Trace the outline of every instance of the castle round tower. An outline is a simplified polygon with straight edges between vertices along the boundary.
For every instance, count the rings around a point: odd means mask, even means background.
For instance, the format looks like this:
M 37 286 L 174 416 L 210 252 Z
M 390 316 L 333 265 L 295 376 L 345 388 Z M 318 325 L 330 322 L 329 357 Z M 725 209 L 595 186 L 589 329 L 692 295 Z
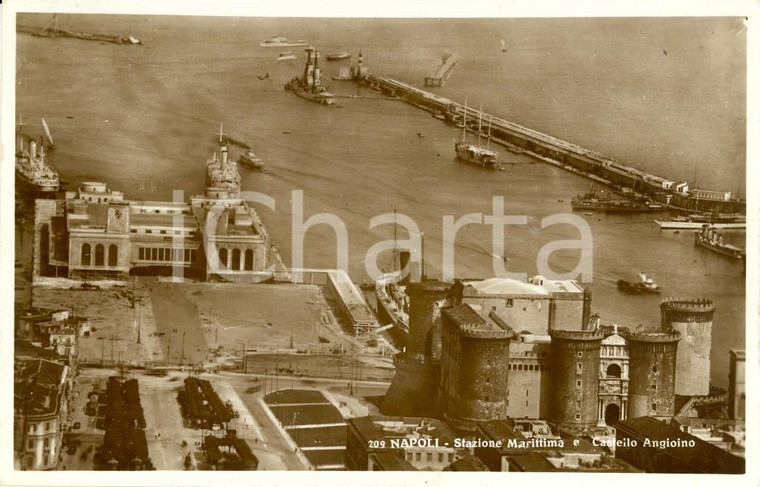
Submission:
M 627 417 L 633 418 L 647 416 L 671 416 L 675 414 L 674 408 L 677 351 L 680 334 L 674 330 L 669 332 L 647 332 L 633 333 L 625 335 L 628 344 L 629 362 L 629 392 Z
M 675 386 L 675 394 L 688 396 L 709 394 L 710 381 L 710 360 L 712 323 L 715 307 L 712 301 L 705 299 L 666 298 L 661 304 L 662 332 L 679 331 L 681 339 L 677 352 Z
M 552 419 L 561 427 L 579 429 L 593 428 L 597 423 L 600 355 L 601 344 L 604 334 L 598 331 L 576 331 L 549 329 L 551 340 L 552 364 L 554 392 L 553 396 Z
M 417 360 L 426 360 L 426 349 L 430 349 L 429 334 L 436 320 L 440 320 L 440 315 L 450 291 L 451 284 L 436 280 L 430 280 L 410 284 L 407 289 L 410 297 L 409 328 L 409 335 L 406 342 L 406 352 L 408 356 Z
M 439 391 L 439 369 L 441 345 L 440 329 L 441 311 L 446 305 L 451 285 L 440 281 L 431 280 L 408 284 L 407 291 L 410 297 L 409 328 L 405 352 L 394 357 L 396 372 L 394 379 L 384 398 L 381 408 L 383 414 L 399 416 L 435 416 L 437 410 Z
M 447 308 L 443 313 L 443 350 L 441 362 L 441 395 L 442 407 L 446 418 L 460 428 L 471 429 L 473 421 L 484 421 L 507 417 L 507 401 L 509 353 L 510 341 L 514 334 L 513 330 L 500 319 L 490 316 L 486 318 L 481 317 L 468 305 L 464 304 L 455 307 Z

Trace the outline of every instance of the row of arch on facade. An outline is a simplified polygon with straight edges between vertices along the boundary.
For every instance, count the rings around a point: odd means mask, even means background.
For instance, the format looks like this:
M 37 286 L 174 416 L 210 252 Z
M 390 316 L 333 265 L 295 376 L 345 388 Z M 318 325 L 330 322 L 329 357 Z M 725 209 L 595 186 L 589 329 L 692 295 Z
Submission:
M 220 248 L 218 251 L 220 263 L 223 266 L 228 270 L 238 271 L 236 270 L 253 271 L 254 269 L 254 252 L 252 249 L 248 249 L 243 252 L 239 248 L 234 248 L 231 252 L 226 248 Z
M 114 244 L 110 244 L 108 247 L 106 256 L 106 247 L 102 244 L 97 244 L 93 247 L 88 243 L 84 243 L 81 248 L 80 263 L 83 266 L 105 266 L 114 267 L 118 266 L 118 246 Z
M 516 364 L 510 363 L 508 366 L 509 370 L 528 371 L 544 371 L 548 369 L 548 367 L 544 365 L 522 364 Z M 622 374 L 622 370 L 618 364 L 613 363 L 608 366 L 606 370 L 606 378 L 621 378 Z

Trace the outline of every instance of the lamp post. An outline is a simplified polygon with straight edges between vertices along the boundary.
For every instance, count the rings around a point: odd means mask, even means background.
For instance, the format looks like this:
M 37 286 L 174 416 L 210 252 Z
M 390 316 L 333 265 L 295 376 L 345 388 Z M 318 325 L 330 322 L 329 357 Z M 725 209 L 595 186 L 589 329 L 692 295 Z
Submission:
M 141 344 L 141 308 L 142 307 L 138 306 L 138 310 L 137 331 L 137 344 Z

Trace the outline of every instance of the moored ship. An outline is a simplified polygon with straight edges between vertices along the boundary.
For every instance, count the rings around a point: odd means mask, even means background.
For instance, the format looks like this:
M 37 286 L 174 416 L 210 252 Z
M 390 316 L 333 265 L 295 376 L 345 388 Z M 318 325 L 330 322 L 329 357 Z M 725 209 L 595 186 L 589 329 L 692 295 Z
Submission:
M 595 191 L 592 184 L 588 192 L 576 195 L 571 201 L 572 210 L 587 211 L 603 211 L 606 213 L 637 213 L 662 211 L 665 209 L 661 204 L 655 203 L 645 198 L 635 200 L 626 198 L 622 199 L 598 196 Z
M 468 143 L 466 137 L 467 124 L 466 122 L 467 106 L 465 101 L 465 107 L 462 125 L 462 138 L 460 142 L 454 141 L 456 155 L 458 159 L 462 161 L 479 165 L 485 168 L 496 169 L 501 169 L 501 164 L 495 151 L 490 150 L 490 147 L 482 147 L 479 142 L 477 145 Z M 480 138 L 481 128 L 481 121 L 479 118 L 478 131 L 478 138 Z M 490 122 L 489 125 L 489 133 L 488 140 L 490 145 Z
M 648 202 L 642 202 L 627 200 L 613 200 L 607 204 L 604 210 L 607 213 L 635 213 L 654 212 L 663 211 L 664 207 L 660 204 Z
M 214 152 L 213 157 L 206 162 L 206 189 L 225 193 L 231 197 L 235 197 L 239 195 L 241 178 L 235 162 L 229 159 L 228 149 L 230 145 L 223 135 L 222 127 L 220 125 L 219 142 L 219 148 L 218 152 Z
M 397 346 L 402 347 L 406 346 L 406 341 L 409 331 L 409 298 L 406 292 L 406 287 L 400 279 L 401 271 L 384 274 L 375 282 L 375 292 L 377 304 L 377 311 L 379 322 L 384 326 L 391 325 L 389 331 Z
M 686 216 L 676 217 L 670 220 L 654 220 L 661 229 L 701 229 L 703 225 L 708 224 L 717 229 L 746 229 L 746 216 L 735 214 L 694 214 Z
M 46 193 L 54 192 L 58 190 L 60 186 L 58 174 L 47 162 L 44 151 L 44 145 L 42 137 L 38 146 L 36 140 L 28 139 L 22 132 L 23 123 L 19 122 L 18 127 L 19 127 L 16 145 L 15 161 L 17 178 L 24 184 L 35 191 Z M 44 126 L 49 134 L 46 123 Z
M 330 92 L 326 86 L 322 85 L 321 78 L 321 73 L 318 61 L 318 53 L 312 46 L 305 49 L 307 53 L 307 59 L 303 77 L 295 77 L 285 85 L 285 90 L 294 93 L 300 97 L 321 104 L 330 105 L 334 104 L 335 98 L 334 94 Z
M 706 223 L 699 232 L 695 232 L 695 245 L 699 246 L 728 257 L 735 259 L 743 259 L 745 254 L 744 250 L 736 246 L 724 242 L 724 236 L 716 231 L 715 227 Z
M 588 192 L 576 195 L 571 201 L 571 206 L 573 210 L 595 211 L 595 210 L 604 211 L 607 207 L 610 200 L 609 198 L 602 198 L 596 195 L 598 194 L 593 189 L 593 184 Z

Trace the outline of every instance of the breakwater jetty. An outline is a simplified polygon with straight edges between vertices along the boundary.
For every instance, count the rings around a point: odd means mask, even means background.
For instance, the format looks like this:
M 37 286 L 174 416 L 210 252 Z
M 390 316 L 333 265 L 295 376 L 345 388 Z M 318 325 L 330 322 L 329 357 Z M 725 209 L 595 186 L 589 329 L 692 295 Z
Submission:
M 689 212 L 746 213 L 746 200 L 733 198 L 731 192 L 689 188 L 688 182 L 673 180 L 647 173 L 596 152 L 461 104 L 457 102 L 399 81 L 370 73 L 365 65 L 352 71 L 354 81 L 378 91 L 389 97 L 396 98 L 430 112 L 436 118 L 477 133 L 479 120 L 487 121 L 490 131 L 490 140 L 515 153 L 523 153 L 597 182 L 626 192 L 633 196 L 644 196 L 675 209 Z M 481 137 L 489 135 L 482 129 Z

